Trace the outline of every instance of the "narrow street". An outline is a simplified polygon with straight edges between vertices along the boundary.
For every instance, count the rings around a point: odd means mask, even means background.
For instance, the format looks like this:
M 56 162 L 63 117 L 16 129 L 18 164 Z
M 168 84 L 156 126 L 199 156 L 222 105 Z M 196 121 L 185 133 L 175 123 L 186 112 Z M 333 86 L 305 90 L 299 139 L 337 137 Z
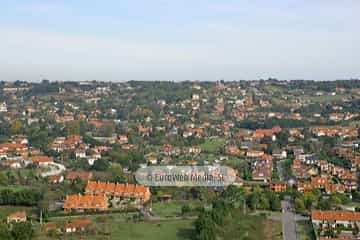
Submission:
M 281 202 L 282 209 L 282 213 L 281 217 L 282 223 L 283 239 L 286 240 L 296 240 L 296 214 L 291 211 L 291 205 L 289 201 L 286 200 Z
M 284 162 L 282 160 L 278 160 L 276 165 L 279 176 L 280 181 L 284 181 L 285 180 L 284 173 Z
M 310 220 L 308 219 L 310 218 L 295 214 L 293 211 L 290 198 L 285 200 L 281 202 L 282 209 L 282 213 L 276 215 L 270 216 L 270 219 L 281 221 L 282 221 L 283 240 L 295 240 L 297 239 L 296 226 L 296 222 L 299 221 Z

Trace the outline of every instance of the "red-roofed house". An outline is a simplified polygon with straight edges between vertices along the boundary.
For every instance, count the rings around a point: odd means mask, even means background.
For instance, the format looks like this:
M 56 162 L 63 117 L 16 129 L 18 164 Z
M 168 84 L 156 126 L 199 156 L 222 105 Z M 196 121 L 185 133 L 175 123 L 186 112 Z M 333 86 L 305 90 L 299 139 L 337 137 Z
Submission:
M 35 156 L 30 158 L 30 159 L 32 162 L 32 163 L 40 165 L 44 165 L 45 166 L 49 164 L 49 163 L 53 163 L 53 161 L 52 157 L 44 156 Z
M 359 226 L 360 222 L 360 212 L 335 211 L 331 210 L 329 211 L 313 210 L 311 214 L 312 223 L 317 226 L 320 227 L 332 227 L 334 228 L 339 226 L 343 226 L 351 228 L 355 227 L 355 225 Z
M 78 210 L 106 210 L 108 207 L 108 202 L 107 198 L 103 195 L 85 195 L 76 194 L 72 195 L 67 195 L 64 202 L 63 207 L 65 211 Z
M 26 222 L 27 218 L 26 212 L 24 211 L 17 211 L 19 212 L 15 212 L 7 216 L 7 223 L 16 222 L 16 223 L 21 222 Z
M 70 233 L 82 231 L 85 231 L 86 227 L 90 225 L 91 224 L 91 220 L 89 219 L 75 219 L 77 220 L 68 221 L 70 222 L 65 222 L 64 226 L 64 230 L 66 233 Z

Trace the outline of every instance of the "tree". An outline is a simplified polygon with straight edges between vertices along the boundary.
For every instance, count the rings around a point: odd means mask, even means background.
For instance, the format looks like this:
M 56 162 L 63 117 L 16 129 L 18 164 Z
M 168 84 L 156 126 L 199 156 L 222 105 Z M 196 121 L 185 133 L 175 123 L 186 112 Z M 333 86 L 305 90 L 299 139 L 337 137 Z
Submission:
M 281 209 L 281 205 L 280 200 L 277 194 L 273 192 L 269 191 L 266 193 L 268 200 L 269 198 L 270 209 L 273 211 L 279 211 Z
M 319 202 L 318 206 L 320 210 L 331 210 L 331 201 L 328 199 L 321 199 Z
M 100 171 L 106 171 L 110 166 L 110 164 L 108 160 L 104 158 L 101 158 L 95 161 L 93 166 L 91 167 L 95 170 Z
M 236 208 L 241 207 L 242 207 L 245 200 L 245 194 L 243 190 L 244 189 L 239 189 L 239 188 L 233 185 L 230 185 L 223 193 L 223 195 L 224 199 L 234 207 Z
M 0 185 L 7 185 L 8 183 L 8 179 L 6 175 L 6 174 L 3 173 L 5 172 L 0 172 Z
M 250 209 L 255 210 L 256 210 L 258 205 L 259 205 L 259 197 L 257 193 L 255 192 L 254 192 L 250 194 L 247 199 L 247 205 L 248 205 Z
M 296 203 L 294 204 L 296 212 L 302 213 L 306 210 L 305 207 L 304 200 L 301 198 L 296 198 L 294 202 Z
M 126 180 L 124 176 L 123 175 L 123 171 L 120 165 L 118 164 L 115 164 L 111 165 L 111 166 L 109 170 L 111 174 L 111 177 L 114 182 L 118 182 L 121 183 L 126 182 Z
M 106 122 L 100 127 L 99 132 L 99 134 L 104 137 L 109 137 L 114 133 L 115 129 L 115 124 L 112 122 Z
M 195 222 L 195 226 L 197 234 L 196 239 L 201 240 L 215 240 L 216 238 L 215 228 L 215 224 L 211 217 L 210 213 L 206 212 L 202 212 L 199 216 L 197 220 Z
M 181 209 L 181 214 L 184 215 L 189 214 L 187 213 L 191 212 L 191 208 L 190 205 L 186 204 L 187 205 L 183 205 Z
M 23 222 L 19 223 L 15 223 L 12 225 L 11 234 L 14 240 L 28 240 L 32 239 L 32 238 L 34 231 L 31 225 L 31 223 L 27 222 Z
M 3 223 L 0 223 L 0 239 L 7 239 L 11 240 L 12 238 L 12 236 L 10 230 L 9 230 L 7 225 Z
M 67 122 L 65 128 L 65 133 L 68 135 L 74 135 L 72 134 L 79 135 L 80 133 L 80 122 L 78 121 L 69 121 L 71 122 Z
M 14 120 L 11 124 L 11 132 L 14 134 L 19 134 L 21 131 L 23 127 L 23 123 L 22 121 L 17 119 L 18 120 Z

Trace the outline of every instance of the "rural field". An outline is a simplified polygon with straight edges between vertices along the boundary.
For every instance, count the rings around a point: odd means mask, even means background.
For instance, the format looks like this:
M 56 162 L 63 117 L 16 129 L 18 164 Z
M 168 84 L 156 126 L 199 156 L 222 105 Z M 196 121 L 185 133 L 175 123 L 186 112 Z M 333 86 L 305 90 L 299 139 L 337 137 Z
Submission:
M 57 239 L 76 240 L 80 239 L 95 240 L 118 239 L 130 240 L 134 239 L 139 240 L 166 240 L 170 239 L 185 240 L 191 240 L 194 233 L 193 220 L 156 221 L 142 222 L 131 222 L 117 221 L 115 220 L 104 223 L 99 223 L 97 227 L 102 229 L 104 231 L 108 234 L 99 234 L 87 232 L 74 234 L 67 234 L 66 236 L 62 236 L 50 237 L 43 233 L 39 232 L 37 235 L 36 240 L 46 240 Z

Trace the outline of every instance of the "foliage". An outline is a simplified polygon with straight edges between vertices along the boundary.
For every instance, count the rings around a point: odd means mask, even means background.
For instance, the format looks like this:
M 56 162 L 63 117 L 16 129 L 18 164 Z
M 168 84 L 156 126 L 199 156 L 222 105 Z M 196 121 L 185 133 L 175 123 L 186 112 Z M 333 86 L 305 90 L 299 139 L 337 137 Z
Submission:
M 17 205 L 30 206 L 34 206 L 41 200 L 43 196 L 41 192 L 35 189 L 25 189 L 15 190 L 8 188 L 4 188 L 6 189 L 0 189 L 0 205 Z

